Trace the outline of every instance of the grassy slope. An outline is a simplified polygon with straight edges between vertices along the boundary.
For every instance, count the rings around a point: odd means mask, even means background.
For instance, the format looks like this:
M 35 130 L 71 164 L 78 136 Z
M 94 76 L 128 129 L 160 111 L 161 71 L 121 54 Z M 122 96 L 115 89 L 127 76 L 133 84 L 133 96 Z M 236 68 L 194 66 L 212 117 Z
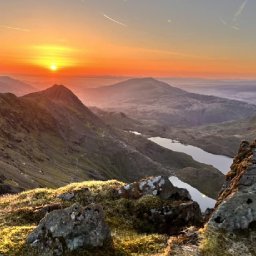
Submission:
M 95 181 L 91 181 L 80 183 L 75 183 L 55 190 L 51 189 L 37 189 L 21 193 L 16 195 L 0 197 L 0 254 L 17 256 L 38 255 L 25 246 L 25 240 L 27 236 L 35 227 L 43 216 L 38 209 L 50 203 L 52 204 L 59 203 L 65 208 L 75 202 L 63 202 L 56 196 L 64 192 L 73 191 L 76 193 L 75 200 L 83 205 L 94 202 L 102 204 L 106 215 L 106 219 L 112 230 L 113 244 L 106 245 L 105 248 L 95 251 L 83 251 L 74 253 L 74 255 L 141 255 L 154 255 L 158 253 L 163 253 L 165 249 L 167 241 L 167 236 L 158 234 L 144 234 L 140 232 L 134 227 L 134 223 L 139 220 L 134 219 L 130 213 L 130 209 L 141 207 L 151 207 L 159 203 L 158 198 L 154 197 L 146 199 L 134 201 L 117 198 L 112 190 L 118 188 L 124 184 L 113 180 L 105 182 Z M 85 188 L 90 189 L 89 193 L 85 192 Z

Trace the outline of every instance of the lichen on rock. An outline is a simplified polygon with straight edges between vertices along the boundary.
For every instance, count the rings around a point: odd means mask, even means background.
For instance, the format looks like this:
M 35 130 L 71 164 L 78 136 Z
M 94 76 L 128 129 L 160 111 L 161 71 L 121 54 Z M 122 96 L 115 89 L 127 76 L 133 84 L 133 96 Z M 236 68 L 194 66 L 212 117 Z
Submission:
M 28 236 L 27 241 L 28 244 L 35 249 L 42 255 L 62 255 L 66 252 L 71 252 L 80 249 L 98 247 L 103 246 L 105 242 L 111 238 L 110 230 L 105 222 L 103 210 L 101 206 L 95 204 L 83 207 L 78 204 L 75 204 L 65 209 L 56 210 L 50 213 L 43 218 L 36 229 Z
M 191 200 L 191 197 L 188 191 L 185 189 L 175 187 L 171 182 L 168 177 L 162 176 L 159 176 L 155 177 L 151 177 L 140 180 L 130 184 L 128 184 L 119 189 L 118 193 L 121 197 L 133 199 L 137 199 L 145 195 L 152 195 L 157 196 L 164 200 L 173 199 L 187 200 Z

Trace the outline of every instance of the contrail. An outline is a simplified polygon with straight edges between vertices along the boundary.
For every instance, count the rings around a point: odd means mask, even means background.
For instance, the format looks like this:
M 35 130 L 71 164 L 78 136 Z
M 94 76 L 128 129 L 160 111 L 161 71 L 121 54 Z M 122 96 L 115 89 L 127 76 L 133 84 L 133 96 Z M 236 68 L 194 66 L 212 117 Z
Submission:
M 248 0 L 245 0 L 240 6 L 234 15 L 233 20 L 235 22 L 236 22 L 243 12 L 247 4 Z
M 105 14 L 103 14 L 104 17 L 109 20 L 113 22 L 122 26 L 127 27 L 127 25 L 119 21 L 112 18 Z
M 30 32 L 30 30 L 28 29 L 18 27 L 14 27 L 2 25 L 0 25 L 1 28 L 13 30 L 24 32 Z
M 223 18 L 219 18 L 219 20 L 222 24 L 226 26 L 227 24 L 227 23 Z

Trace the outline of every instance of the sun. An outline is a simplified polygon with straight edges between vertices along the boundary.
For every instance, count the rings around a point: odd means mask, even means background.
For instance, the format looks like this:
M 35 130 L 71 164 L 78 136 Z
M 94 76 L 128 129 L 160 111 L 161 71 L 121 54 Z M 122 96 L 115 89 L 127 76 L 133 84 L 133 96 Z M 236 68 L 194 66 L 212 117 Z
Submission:
M 58 66 L 55 64 L 51 64 L 49 68 L 50 68 L 50 70 L 54 72 L 58 70 Z

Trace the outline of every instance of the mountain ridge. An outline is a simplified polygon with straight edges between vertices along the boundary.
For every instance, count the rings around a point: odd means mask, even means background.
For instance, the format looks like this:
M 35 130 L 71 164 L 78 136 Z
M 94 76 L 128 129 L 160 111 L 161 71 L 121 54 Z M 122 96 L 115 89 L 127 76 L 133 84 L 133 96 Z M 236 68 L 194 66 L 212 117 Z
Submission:
M 177 126 L 175 127 L 195 126 L 213 123 L 219 123 L 227 121 L 236 120 L 253 115 L 256 111 L 256 106 L 242 102 L 213 96 L 209 96 L 192 93 L 171 86 L 166 83 L 153 79 L 133 79 L 110 86 L 84 90 L 82 94 L 81 98 L 86 101 L 88 106 L 94 106 L 107 111 L 123 112 L 132 118 L 154 125 Z M 136 91 L 130 88 L 141 88 Z
M 0 93 L 12 93 L 18 96 L 21 96 L 37 90 L 31 85 L 26 83 L 8 76 L 0 76 Z
M 0 140 L 0 148 L 3 152 L 0 156 L 0 172 L 6 176 L 6 180 L 12 180 L 15 185 L 22 181 L 21 188 L 25 189 L 43 186 L 55 187 L 67 184 L 71 182 L 94 179 L 104 180 L 114 178 L 126 181 L 132 181 L 143 176 L 162 174 L 171 175 L 174 169 L 177 174 L 184 168 L 191 167 L 194 171 L 201 170 L 202 176 L 198 181 L 198 186 L 205 190 L 200 184 L 208 184 L 207 178 L 210 174 L 217 178 L 216 183 L 211 186 L 212 191 L 203 191 L 214 197 L 223 180 L 223 175 L 213 168 L 196 162 L 190 157 L 184 154 L 170 151 L 152 143 L 145 138 L 141 138 L 138 144 L 132 134 L 126 133 L 115 129 L 106 124 L 86 107 L 79 100 L 71 91 L 62 86 L 55 86 L 45 91 L 31 94 L 21 97 L 8 94 L 13 100 L 0 110 L 1 131 Z M 7 96 L 0 94 L 0 99 Z M 70 106 L 70 98 L 74 104 Z M 144 150 L 151 147 L 150 151 Z M 156 156 L 152 158 L 154 151 Z

